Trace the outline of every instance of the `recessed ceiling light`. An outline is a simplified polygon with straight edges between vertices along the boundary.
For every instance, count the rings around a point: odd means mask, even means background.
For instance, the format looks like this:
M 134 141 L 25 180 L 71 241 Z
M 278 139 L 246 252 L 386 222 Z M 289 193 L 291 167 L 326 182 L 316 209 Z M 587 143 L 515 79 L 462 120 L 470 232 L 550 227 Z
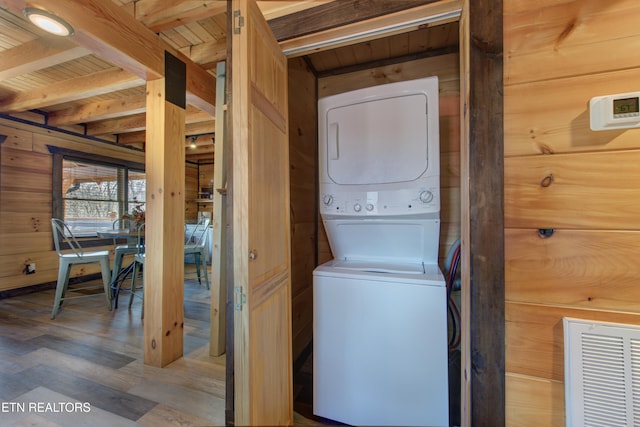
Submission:
M 61 18 L 49 12 L 35 8 L 23 8 L 23 14 L 36 26 L 52 34 L 60 36 L 70 36 L 74 34 L 74 31 L 70 24 L 66 22 Z

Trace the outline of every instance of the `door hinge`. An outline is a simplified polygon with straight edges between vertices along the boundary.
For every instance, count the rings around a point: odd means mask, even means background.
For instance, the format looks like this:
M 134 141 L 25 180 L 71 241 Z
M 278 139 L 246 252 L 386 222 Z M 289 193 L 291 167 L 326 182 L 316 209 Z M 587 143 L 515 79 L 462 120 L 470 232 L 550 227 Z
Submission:
M 242 311 L 243 304 L 244 305 L 246 305 L 246 296 L 247 295 L 242 292 L 242 287 L 235 287 L 234 292 L 234 300 L 235 310 L 238 311 Z
M 241 15 L 239 10 L 234 10 L 233 15 L 234 19 L 233 28 L 233 33 L 236 34 L 240 34 L 241 31 L 241 27 L 245 26 L 244 25 L 244 17 Z

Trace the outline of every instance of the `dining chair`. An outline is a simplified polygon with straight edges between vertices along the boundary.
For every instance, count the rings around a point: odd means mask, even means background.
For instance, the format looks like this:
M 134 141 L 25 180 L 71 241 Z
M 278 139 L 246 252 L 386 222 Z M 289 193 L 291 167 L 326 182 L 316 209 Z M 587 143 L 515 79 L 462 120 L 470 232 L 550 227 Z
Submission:
M 111 310 L 110 286 L 110 273 L 109 250 L 85 252 L 81 245 L 75 237 L 66 223 L 62 219 L 52 218 L 51 221 L 55 247 L 59 257 L 59 269 L 53 307 L 50 319 L 54 319 L 57 314 L 60 307 L 65 299 L 88 297 L 93 295 L 82 295 L 70 297 L 65 297 L 69 282 L 71 265 L 100 263 L 103 285 L 108 309 Z M 66 244 L 71 250 L 71 252 L 62 252 L 62 243 Z M 88 289 L 95 289 L 95 286 L 73 289 L 77 291 Z
M 210 289 L 210 285 L 207 268 L 207 255 L 208 251 L 205 245 L 206 243 L 206 237 L 209 227 L 209 221 L 207 218 L 203 223 L 195 225 L 191 233 L 184 233 L 188 235 L 185 241 L 185 248 L 184 252 L 185 256 L 193 255 L 194 257 L 197 275 L 199 284 L 202 284 L 201 277 L 201 267 L 203 268 L 204 272 L 205 281 L 207 289 Z
M 140 295 L 142 300 L 141 319 L 144 319 L 144 275 L 145 253 L 145 249 L 143 241 L 144 231 L 144 223 L 139 225 L 137 242 L 138 252 L 134 255 L 133 269 L 130 292 L 129 307 L 130 309 L 135 295 Z M 141 270 L 142 285 L 137 288 L 136 280 Z M 141 291 L 140 293 L 136 294 L 136 291 Z
M 138 243 L 134 240 L 128 240 L 126 244 L 121 245 L 117 245 L 117 240 L 114 238 L 114 246 L 115 244 L 114 254 L 112 276 L 115 279 L 119 275 L 122 268 L 123 260 L 125 255 L 135 255 L 138 251 Z M 115 220 L 112 224 L 112 230 L 121 229 L 135 229 L 136 226 L 134 221 L 125 218 Z M 124 280 L 124 277 L 120 278 Z

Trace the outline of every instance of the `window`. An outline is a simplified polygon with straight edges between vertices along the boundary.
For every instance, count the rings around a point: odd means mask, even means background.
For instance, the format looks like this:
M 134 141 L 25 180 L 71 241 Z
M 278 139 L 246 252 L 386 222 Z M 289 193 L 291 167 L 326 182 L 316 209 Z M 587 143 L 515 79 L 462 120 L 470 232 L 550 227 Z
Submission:
M 111 229 L 115 220 L 132 211 L 135 207 L 144 210 L 146 181 L 143 165 L 75 152 L 49 147 L 54 153 L 53 216 L 64 220 L 76 236 L 87 237 L 96 237 L 96 233 L 101 230 Z

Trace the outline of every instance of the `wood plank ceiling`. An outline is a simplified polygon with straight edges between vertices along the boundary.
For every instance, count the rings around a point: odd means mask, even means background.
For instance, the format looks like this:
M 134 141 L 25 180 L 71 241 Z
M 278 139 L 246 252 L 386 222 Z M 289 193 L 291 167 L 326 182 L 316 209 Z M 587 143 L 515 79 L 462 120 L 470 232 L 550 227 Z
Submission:
M 137 63 L 109 54 L 94 54 L 102 48 L 81 34 L 66 38 L 50 35 L 29 23 L 20 11 L 28 3 L 24 0 L 0 0 L 0 117 L 10 117 L 60 129 L 112 143 L 144 150 L 145 132 L 145 75 L 154 75 L 153 66 L 136 74 L 136 67 L 146 62 L 142 59 Z M 226 1 L 220 0 L 109 0 L 117 7 L 118 25 L 124 25 L 125 18 L 136 18 L 131 27 L 141 24 L 148 29 L 149 43 L 177 52 L 213 78 L 217 63 L 225 60 L 227 47 L 226 32 L 227 19 Z M 440 54 L 457 49 L 458 41 L 457 21 L 384 38 L 307 55 L 309 66 L 319 75 L 340 73 L 390 62 L 397 62 L 421 56 Z M 336 15 L 347 6 L 357 12 L 357 1 L 306 0 L 302 1 L 258 1 L 259 5 L 280 40 L 296 36 L 293 22 L 304 22 L 305 17 L 320 22 L 333 10 Z M 185 143 L 188 147 L 194 142 L 196 148 L 187 148 L 187 161 L 212 163 L 215 142 L 213 108 L 204 99 L 209 95 L 197 93 L 187 100 Z M 367 1 L 369 14 L 351 14 L 357 19 L 366 19 L 378 10 L 378 14 L 388 11 L 389 5 L 382 1 Z M 404 8 L 431 2 L 417 1 L 396 1 L 393 7 Z M 89 0 L 76 0 L 77 8 L 87 10 L 93 3 Z M 113 6 L 100 10 L 93 11 L 98 20 L 101 14 L 114 13 Z M 55 4 L 75 2 L 68 0 Z

